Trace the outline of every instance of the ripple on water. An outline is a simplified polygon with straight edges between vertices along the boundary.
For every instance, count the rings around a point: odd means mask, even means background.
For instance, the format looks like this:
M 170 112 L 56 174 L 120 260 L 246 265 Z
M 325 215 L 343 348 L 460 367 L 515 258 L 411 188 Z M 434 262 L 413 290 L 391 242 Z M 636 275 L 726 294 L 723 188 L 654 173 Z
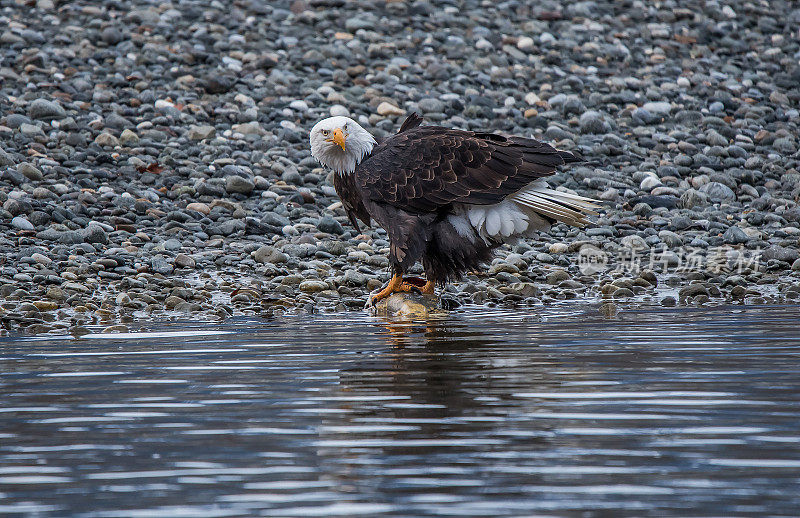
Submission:
M 566 305 L 518 311 L 469 309 L 432 323 L 393 323 L 359 314 L 328 314 L 268 320 L 242 319 L 219 324 L 193 323 L 136 329 L 124 334 L 91 334 L 80 337 L 2 338 L 5 369 L 0 370 L 0 486 L 0 513 L 91 517 L 114 516 L 486 516 L 490 517 L 587 515 L 664 516 L 794 516 L 800 503 L 796 486 L 800 465 L 800 363 L 795 307 L 752 307 L 625 311 L 606 319 L 593 307 Z

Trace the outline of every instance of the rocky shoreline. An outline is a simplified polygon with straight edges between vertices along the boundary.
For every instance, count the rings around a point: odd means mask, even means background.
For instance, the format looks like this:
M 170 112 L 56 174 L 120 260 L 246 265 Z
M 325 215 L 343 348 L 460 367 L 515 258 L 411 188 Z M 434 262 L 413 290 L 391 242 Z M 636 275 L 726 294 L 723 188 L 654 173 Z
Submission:
M 386 232 L 372 227 L 359 234 L 348 224 L 327 174 L 310 156 L 306 132 L 320 117 L 349 114 L 378 136 L 396 131 L 405 114 L 418 110 L 428 123 L 535 136 L 563 149 L 579 151 L 587 161 L 555 175 L 550 184 L 604 200 L 604 212 L 586 230 L 558 226 L 537 240 L 505 248 L 489 268 L 445 289 L 450 306 L 477 304 L 529 308 L 574 299 L 596 303 L 609 314 L 628 301 L 647 304 L 797 303 L 800 298 L 800 157 L 798 140 L 800 121 L 800 9 L 791 2 L 772 2 L 771 8 L 747 1 L 679 2 L 658 8 L 639 2 L 502 2 L 349 2 L 341 1 L 233 2 L 177 1 L 156 6 L 138 1 L 66 2 L 42 0 L 7 4 L 0 10 L 0 221 L 0 322 L 5 332 L 82 332 L 90 325 L 120 331 L 131 320 L 191 315 L 192 320 L 301 311 L 361 311 L 369 292 L 388 280 Z

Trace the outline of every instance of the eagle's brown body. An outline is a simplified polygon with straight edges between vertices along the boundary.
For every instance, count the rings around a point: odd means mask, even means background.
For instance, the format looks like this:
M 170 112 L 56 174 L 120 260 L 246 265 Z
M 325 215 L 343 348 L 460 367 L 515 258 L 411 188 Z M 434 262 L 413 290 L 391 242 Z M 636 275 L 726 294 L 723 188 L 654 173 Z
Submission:
M 538 179 L 551 175 L 559 165 L 580 160 L 574 154 L 556 149 L 533 139 L 457 130 L 436 126 L 420 126 L 421 118 L 414 113 L 405 121 L 398 133 L 380 143 L 349 173 L 335 175 L 334 186 L 353 225 L 358 229 L 358 219 L 367 224 L 373 219 L 388 232 L 390 243 L 389 259 L 394 274 L 400 276 L 416 262 L 421 261 L 429 281 L 441 284 L 456 279 L 491 259 L 493 250 L 514 236 L 509 233 L 492 233 L 488 216 L 483 227 L 469 228 L 469 222 L 475 220 L 475 206 L 496 207 L 509 197 L 526 195 L 525 189 Z M 576 207 L 554 195 L 548 198 L 517 201 L 538 221 L 550 223 L 556 220 L 582 223 L 584 207 Z

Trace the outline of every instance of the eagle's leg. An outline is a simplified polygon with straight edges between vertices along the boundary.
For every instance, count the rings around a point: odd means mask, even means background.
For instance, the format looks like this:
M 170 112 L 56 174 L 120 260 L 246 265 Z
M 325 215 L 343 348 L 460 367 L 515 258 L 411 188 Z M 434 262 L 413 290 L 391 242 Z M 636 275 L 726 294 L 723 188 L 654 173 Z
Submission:
M 429 282 L 423 283 L 413 281 L 420 281 L 420 279 L 412 278 L 411 282 L 404 282 L 402 274 L 395 274 L 392 277 L 386 287 L 385 287 L 373 295 L 371 295 L 367 304 L 369 306 L 374 306 L 378 302 L 388 297 L 394 293 L 433 293 L 433 283 Z M 424 291 L 428 289 L 431 291 Z
M 385 287 L 373 295 L 370 295 L 367 305 L 370 306 L 374 306 L 381 300 L 400 290 L 399 289 L 402 285 L 402 275 L 396 274 L 391 277 L 391 278 Z
M 420 294 L 426 294 L 430 295 L 434 294 L 435 281 L 429 281 L 416 277 L 404 277 L 402 284 L 394 291 L 399 292 L 413 293 Z

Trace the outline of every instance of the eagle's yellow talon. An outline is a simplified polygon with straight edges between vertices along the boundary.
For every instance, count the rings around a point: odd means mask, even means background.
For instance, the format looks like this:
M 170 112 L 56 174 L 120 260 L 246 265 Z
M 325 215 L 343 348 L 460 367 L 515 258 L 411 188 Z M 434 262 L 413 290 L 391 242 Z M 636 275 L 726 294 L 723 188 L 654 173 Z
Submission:
M 390 280 L 386 287 L 382 289 L 377 293 L 370 295 L 367 305 L 373 307 L 380 301 L 389 296 L 394 292 L 399 291 L 398 289 L 402 284 L 402 276 L 398 275 L 394 275 Z
M 390 280 L 386 287 L 374 294 L 370 295 L 367 303 L 367 307 L 374 307 L 380 301 L 390 296 L 394 293 L 409 293 L 434 295 L 435 281 L 428 281 L 423 284 L 416 284 L 412 282 L 404 282 L 401 275 L 395 275 Z M 422 281 L 418 279 L 416 281 Z
M 396 292 L 411 293 L 422 294 L 420 287 L 410 283 L 403 282 L 396 290 Z

